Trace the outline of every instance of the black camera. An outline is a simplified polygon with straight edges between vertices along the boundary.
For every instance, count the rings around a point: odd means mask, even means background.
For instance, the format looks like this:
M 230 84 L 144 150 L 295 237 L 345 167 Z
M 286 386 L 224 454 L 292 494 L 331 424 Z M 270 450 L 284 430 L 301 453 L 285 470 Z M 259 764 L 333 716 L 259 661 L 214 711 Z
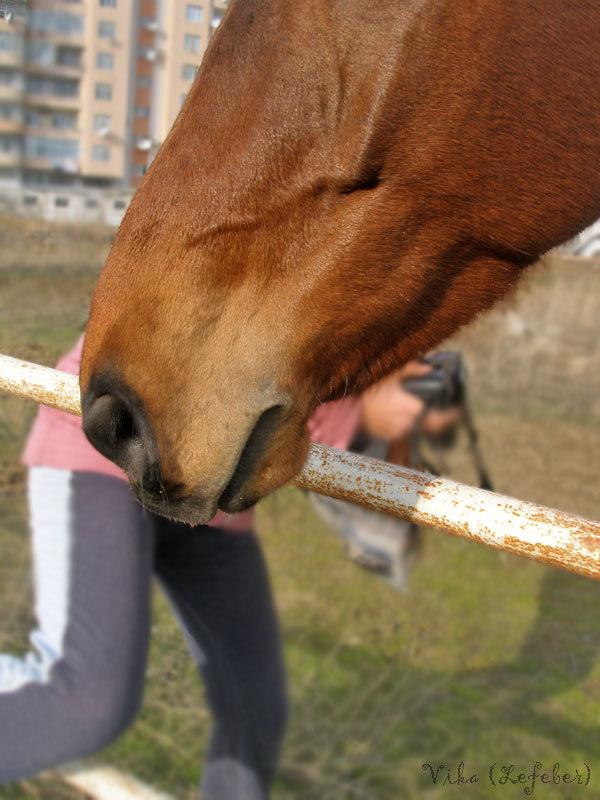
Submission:
M 483 460 L 478 441 L 479 437 L 472 418 L 467 398 L 467 370 L 460 351 L 448 351 L 431 354 L 422 360 L 433 368 L 430 372 L 424 376 L 402 381 L 402 387 L 421 399 L 424 404 L 424 413 L 431 409 L 443 410 L 454 407 L 461 408 L 460 424 L 466 431 L 473 460 L 479 475 L 481 488 L 492 490 L 492 484 Z M 455 446 L 459 425 L 454 425 L 441 434 L 433 436 L 425 435 L 418 426 L 411 441 L 411 459 L 415 466 L 421 465 L 435 474 L 440 473 L 422 457 L 419 447 L 419 439 L 424 436 L 431 448 L 439 450 L 448 449 Z
M 464 401 L 467 373 L 460 351 L 449 351 L 432 354 L 422 359 L 423 362 L 429 364 L 433 370 L 426 375 L 402 381 L 402 385 L 405 390 L 410 392 L 422 399 L 429 408 L 445 409 L 454 406 L 461 406 Z
M 423 376 L 409 379 L 402 381 L 402 388 L 423 400 L 426 410 L 434 408 L 442 410 L 454 407 L 464 408 L 466 400 L 466 392 L 467 370 L 460 351 L 446 351 L 432 354 L 424 358 L 423 362 L 429 364 L 432 368 L 431 372 Z M 442 434 L 432 437 L 427 437 L 432 446 L 440 449 L 449 448 L 455 444 L 457 431 L 457 426 L 453 426 Z

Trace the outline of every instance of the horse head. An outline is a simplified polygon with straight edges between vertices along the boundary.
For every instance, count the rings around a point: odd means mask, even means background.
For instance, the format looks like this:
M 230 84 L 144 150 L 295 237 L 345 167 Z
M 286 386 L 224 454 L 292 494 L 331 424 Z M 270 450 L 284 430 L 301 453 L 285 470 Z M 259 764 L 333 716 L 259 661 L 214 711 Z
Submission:
M 308 451 L 307 419 L 318 403 L 357 391 L 443 339 L 503 295 L 529 263 L 600 216 L 600 58 L 597 53 L 600 15 L 592 0 L 572 6 L 522 0 L 368 1 L 234 0 L 209 47 L 181 113 L 149 169 L 122 222 L 93 297 L 81 367 L 84 428 L 93 445 L 126 470 L 136 494 L 150 509 L 190 522 L 207 522 L 217 509 L 240 511 L 299 471 Z

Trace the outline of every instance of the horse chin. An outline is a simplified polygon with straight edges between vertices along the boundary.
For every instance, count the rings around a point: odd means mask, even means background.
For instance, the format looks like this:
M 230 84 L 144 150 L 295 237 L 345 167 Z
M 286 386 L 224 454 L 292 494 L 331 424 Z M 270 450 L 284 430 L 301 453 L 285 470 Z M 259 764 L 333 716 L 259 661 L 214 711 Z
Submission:
M 215 501 L 209 500 L 204 496 L 191 494 L 181 498 L 170 498 L 165 494 L 157 495 L 144 492 L 137 484 L 131 483 L 132 490 L 137 499 L 146 510 L 165 518 L 192 526 L 207 524 L 217 513 L 217 505 Z
M 175 500 L 150 498 L 146 495 L 134 489 L 134 493 L 141 504 L 146 510 L 165 518 L 194 527 L 208 524 L 214 517 L 219 509 L 227 514 L 239 513 L 249 508 L 262 498 L 258 496 L 250 497 L 235 496 L 226 502 L 218 501 L 218 505 L 213 502 L 208 502 L 203 497 L 191 495 L 184 498 Z

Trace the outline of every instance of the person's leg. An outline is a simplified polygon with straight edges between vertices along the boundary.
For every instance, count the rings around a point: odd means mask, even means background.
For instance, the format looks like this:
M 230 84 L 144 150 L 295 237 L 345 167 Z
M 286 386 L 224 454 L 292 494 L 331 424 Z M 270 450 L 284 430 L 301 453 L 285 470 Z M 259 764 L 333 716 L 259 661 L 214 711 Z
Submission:
M 204 770 L 201 791 L 202 800 L 262 800 L 267 797 L 277 764 L 287 716 L 287 692 L 280 636 L 266 569 L 257 539 L 252 532 L 234 532 L 203 526 L 194 529 L 165 521 L 158 521 L 156 572 L 178 615 L 193 654 L 199 662 L 206 685 L 208 700 L 214 716 L 214 725 Z
M 78 473 L 39 467 L 31 469 L 29 491 L 38 628 L 30 637 L 36 649 L 21 660 L 7 655 L 0 658 L 0 783 L 17 780 L 101 748 L 127 727 L 137 710 L 141 699 L 149 635 L 149 594 L 153 545 L 151 525 L 122 480 L 93 473 Z

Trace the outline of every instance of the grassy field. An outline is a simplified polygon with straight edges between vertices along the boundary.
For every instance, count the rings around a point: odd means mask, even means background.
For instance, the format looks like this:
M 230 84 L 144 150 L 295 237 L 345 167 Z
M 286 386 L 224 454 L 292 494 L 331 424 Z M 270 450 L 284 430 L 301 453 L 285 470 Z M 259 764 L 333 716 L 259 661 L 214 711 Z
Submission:
M 590 785 L 535 785 L 534 796 L 545 798 L 600 798 L 600 584 L 429 530 L 409 591 L 400 595 L 344 558 L 340 543 L 315 516 L 304 494 L 287 486 L 258 506 L 257 522 L 270 567 L 284 635 L 292 701 L 292 717 L 274 796 L 280 800 L 406 800 L 462 796 L 476 798 L 523 797 L 525 785 L 490 786 L 489 767 L 515 764 L 516 770 L 530 773 L 536 760 L 549 772 L 558 761 L 561 773 L 591 768 Z M 598 518 L 600 514 L 599 453 L 600 445 L 600 347 L 595 326 L 600 311 L 600 270 L 597 265 L 554 257 L 536 271 L 512 300 L 474 324 L 452 343 L 465 351 L 472 377 L 472 395 L 489 468 L 500 491 Z M 0 235 L 0 351 L 51 365 L 84 325 L 91 289 L 111 238 L 108 230 L 81 230 L 10 221 Z M 184 800 L 193 799 L 209 725 L 202 688 L 166 603 L 157 591 L 144 707 L 134 727 L 96 759 L 117 764 Z M 2 397 L 0 413 L 0 649 L 23 650 L 31 623 L 24 476 L 17 459 L 34 409 L 22 401 Z M 82 797 L 51 775 L 0 790 L 0 798 L 58 800 Z M 449 459 L 453 478 L 474 478 L 463 445 Z M 449 767 L 453 781 L 461 761 L 467 778 L 476 773 L 477 783 L 440 786 Z M 436 786 L 422 765 L 446 765 Z

